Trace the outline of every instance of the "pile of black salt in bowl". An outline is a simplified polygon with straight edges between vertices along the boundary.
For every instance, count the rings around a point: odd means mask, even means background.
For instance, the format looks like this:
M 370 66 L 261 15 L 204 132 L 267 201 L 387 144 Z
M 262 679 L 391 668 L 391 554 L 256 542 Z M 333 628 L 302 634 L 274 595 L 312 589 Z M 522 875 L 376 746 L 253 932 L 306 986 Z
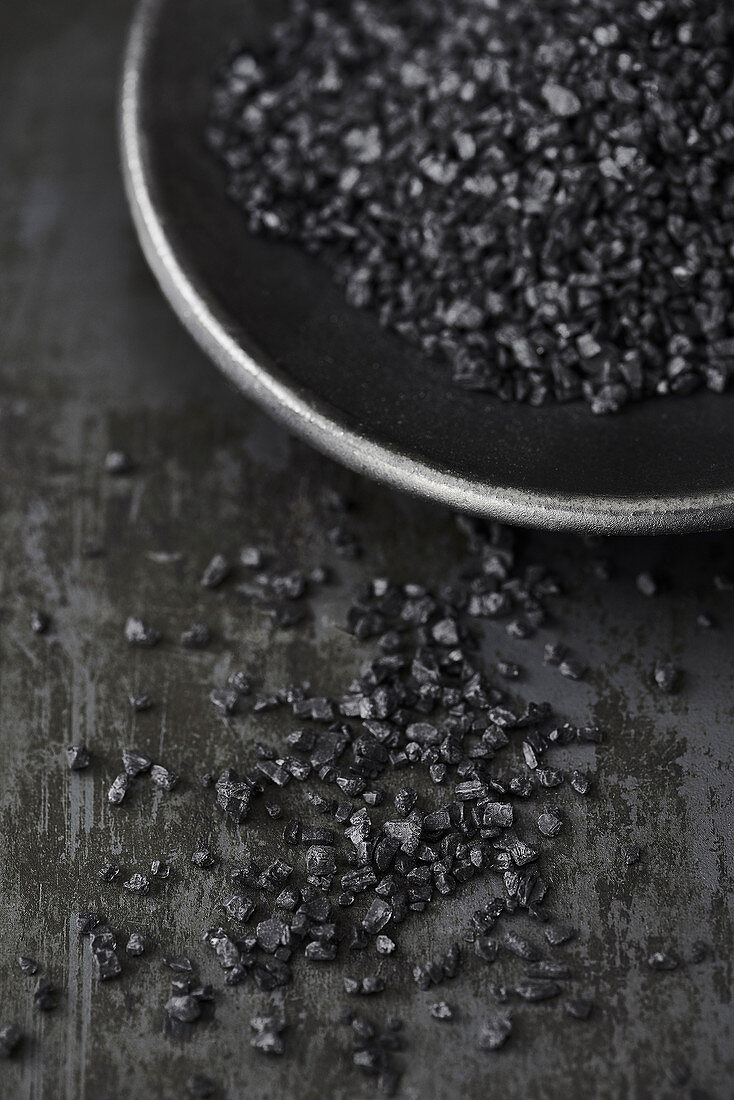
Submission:
M 612 412 L 643 396 L 725 390 L 734 364 L 734 6 L 727 0 L 366 0 L 352 3 L 294 1 L 287 19 L 274 26 L 265 50 L 236 53 L 217 82 L 207 138 L 226 168 L 228 193 L 243 210 L 250 230 L 299 243 L 326 263 L 352 305 L 371 309 L 389 327 L 431 356 L 445 359 L 457 386 L 535 405 L 584 398 L 596 413 Z

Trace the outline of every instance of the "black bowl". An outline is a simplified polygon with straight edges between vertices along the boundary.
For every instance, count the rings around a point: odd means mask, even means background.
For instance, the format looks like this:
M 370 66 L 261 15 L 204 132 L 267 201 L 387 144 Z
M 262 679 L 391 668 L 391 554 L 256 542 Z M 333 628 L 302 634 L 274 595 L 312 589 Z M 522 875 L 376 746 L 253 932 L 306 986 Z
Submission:
M 348 307 L 325 267 L 293 246 L 250 236 L 238 211 L 225 196 L 223 171 L 205 147 L 204 134 L 213 74 L 236 42 L 256 47 L 286 5 L 280 0 L 144 0 L 134 21 L 126 56 L 121 105 L 122 150 L 127 193 L 145 254 L 167 297 L 190 332 L 231 380 L 295 432 L 351 468 L 457 509 L 519 524 L 600 533 L 643 533 L 711 529 L 734 525 L 734 395 L 704 394 L 642 402 L 613 417 L 596 418 L 584 403 L 533 408 L 508 404 L 453 388 L 444 369 L 381 328 L 372 315 Z

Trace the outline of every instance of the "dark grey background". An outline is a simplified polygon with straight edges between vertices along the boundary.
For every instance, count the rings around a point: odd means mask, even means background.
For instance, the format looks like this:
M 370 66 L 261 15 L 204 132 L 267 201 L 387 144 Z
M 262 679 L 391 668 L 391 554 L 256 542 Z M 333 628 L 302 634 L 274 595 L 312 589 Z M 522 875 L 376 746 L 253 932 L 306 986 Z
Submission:
M 258 840 L 221 819 L 195 776 L 246 758 L 248 740 L 273 737 L 290 726 L 283 716 L 217 718 L 206 696 L 233 668 L 245 667 L 265 687 L 304 677 L 328 692 L 358 668 L 364 651 L 341 631 L 348 585 L 365 570 L 406 579 L 439 580 L 459 558 L 462 542 L 447 514 L 358 480 L 293 440 L 228 387 L 179 329 L 140 258 L 119 185 L 114 123 L 115 82 L 130 3 L 93 0 L 52 0 L 0 12 L 0 219 L 0 824 L 0 1023 L 16 1019 L 28 1037 L 19 1056 L 0 1066 L 0 1095 L 41 1100 L 179 1096 L 191 1071 L 211 1072 L 228 1098 L 275 1096 L 351 1100 L 374 1095 L 373 1086 L 349 1066 L 346 1030 L 335 1022 L 345 1000 L 340 981 L 350 967 L 300 968 L 296 984 L 285 991 L 287 1054 L 274 1064 L 249 1047 L 249 1017 L 273 1002 L 247 985 L 225 990 L 199 939 L 225 894 L 224 871 Z M 711 576 L 734 565 L 734 539 L 724 536 L 584 545 L 571 538 L 528 536 L 526 555 L 553 559 L 569 589 L 555 604 L 556 623 L 530 642 L 510 641 L 499 624 L 487 628 L 486 654 L 518 659 L 528 671 L 518 693 L 551 700 L 565 718 L 602 724 L 606 744 L 567 756 L 597 772 L 597 794 L 587 802 L 562 791 L 569 827 L 545 858 L 557 916 L 579 924 L 580 938 L 567 949 L 577 991 L 595 996 L 596 1009 L 588 1025 L 565 1020 L 562 1003 L 518 1008 L 516 1034 L 501 1055 L 482 1054 L 473 1047 L 479 1019 L 492 1004 L 486 985 L 519 972 L 506 962 L 489 968 L 471 956 L 458 979 L 428 995 L 417 993 L 408 973 L 412 957 L 447 947 L 491 887 L 481 880 L 404 929 L 398 952 L 384 967 L 391 991 L 363 1006 L 372 1017 L 395 1011 L 406 1020 L 403 1096 L 678 1097 L 696 1088 L 722 1100 L 734 1093 L 732 978 L 732 592 L 716 592 Z M 333 562 L 340 581 L 315 605 L 314 620 L 292 633 L 273 632 L 266 618 L 234 597 L 231 585 L 215 595 L 198 587 L 197 576 L 212 553 L 255 541 L 270 547 L 285 566 Z M 186 1046 L 163 1037 L 161 1023 L 170 975 L 161 964 L 163 951 L 187 951 L 221 990 L 213 1022 L 201 1023 Z M 93 983 L 88 946 L 75 935 L 76 912 L 99 905 L 117 927 L 152 934 L 161 946 L 147 958 L 126 961 L 123 978 L 100 986 Z M 119 769 L 119 749 L 132 742 L 183 773 L 185 782 L 172 796 L 137 787 L 121 808 L 108 807 L 105 788 Z M 347 490 L 360 504 L 353 521 L 367 547 L 364 567 L 338 561 L 327 544 L 323 488 Z M 171 880 L 143 900 L 97 883 L 96 870 L 110 856 L 131 872 L 166 854 L 175 857 Z M 32 985 L 14 961 L 21 950 L 42 960 L 64 988 L 60 1009 L 46 1016 L 32 1011 Z M 593 668 L 586 683 L 570 684 L 542 664 L 542 644 L 561 635 Z M 138 611 L 163 627 L 169 640 L 152 653 L 128 650 L 121 636 L 125 617 Z M 665 654 L 687 669 L 683 692 L 668 698 L 649 689 L 650 666 Z M 197 618 L 209 622 L 217 637 L 209 650 L 191 654 L 174 644 L 179 631 Z M 141 462 L 133 479 L 112 480 L 102 470 L 110 446 L 124 446 Z M 633 578 L 644 565 L 667 573 L 670 588 L 652 601 L 637 595 Z M 62 749 L 84 739 L 95 755 L 88 773 L 69 775 Z M 643 959 L 656 948 L 671 948 L 685 963 L 673 974 L 650 973 Z M 223 866 L 205 874 L 187 862 L 199 840 L 221 852 Z M 429 1019 L 426 1004 L 440 995 L 457 1007 L 457 1020 L 445 1025 Z M 129 690 L 149 690 L 156 710 L 133 718 L 126 701 Z M 27 618 L 37 605 L 54 615 L 50 633 L 34 637 Z M 609 556 L 617 572 L 611 582 L 595 580 L 589 562 Z M 692 1068 L 688 1086 L 672 1086 L 667 1073 L 676 1058 Z M 686 962 L 698 937 L 710 944 L 713 957 L 698 965 Z M 705 633 L 694 624 L 699 610 L 711 611 L 721 627 Z M 627 869 L 623 851 L 634 842 L 644 848 L 641 864 Z M 181 552 L 181 561 L 156 565 L 150 552 Z M 87 542 L 105 546 L 104 557 L 84 557 Z

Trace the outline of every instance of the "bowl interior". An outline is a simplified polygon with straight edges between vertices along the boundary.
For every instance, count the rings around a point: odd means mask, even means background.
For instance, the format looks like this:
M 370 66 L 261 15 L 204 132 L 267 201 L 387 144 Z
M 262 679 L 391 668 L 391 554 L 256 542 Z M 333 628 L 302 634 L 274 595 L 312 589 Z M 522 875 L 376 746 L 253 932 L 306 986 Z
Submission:
M 205 147 L 204 134 L 213 73 L 236 43 L 256 47 L 285 6 L 283 0 L 147 0 L 141 9 L 127 64 L 137 70 L 135 105 L 123 105 L 137 127 L 145 187 L 160 228 L 190 287 L 218 328 L 241 347 L 255 370 L 277 380 L 295 399 L 288 407 L 271 395 L 265 400 L 288 424 L 352 466 L 460 508 L 522 523 L 605 531 L 645 531 L 715 527 L 734 523 L 734 393 L 722 396 L 701 392 L 689 397 L 646 401 L 612 417 L 595 417 L 584 403 L 531 408 L 457 390 L 449 381 L 446 367 L 428 359 L 379 326 L 373 315 L 348 307 L 325 267 L 293 246 L 250 236 L 237 209 L 225 197 L 223 171 Z M 229 373 L 243 388 L 259 396 L 252 371 L 232 363 Z M 168 286 L 169 296 L 195 335 L 199 324 Z M 322 421 L 321 428 L 308 421 L 311 413 Z

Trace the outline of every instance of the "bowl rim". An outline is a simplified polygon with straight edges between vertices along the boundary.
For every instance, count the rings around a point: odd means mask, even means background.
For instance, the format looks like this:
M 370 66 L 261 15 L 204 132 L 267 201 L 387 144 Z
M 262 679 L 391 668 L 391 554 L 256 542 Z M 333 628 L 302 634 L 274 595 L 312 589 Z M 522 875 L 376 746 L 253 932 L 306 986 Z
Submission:
M 171 241 L 156 196 L 156 185 L 143 121 L 145 73 L 148 50 L 164 0 L 138 0 L 125 49 L 118 107 L 119 142 L 125 191 L 143 253 L 168 302 L 195 341 L 237 387 L 260 404 L 284 426 L 348 468 L 411 494 L 422 496 L 454 510 L 516 525 L 589 534 L 641 535 L 719 530 L 734 525 L 734 491 L 682 496 L 616 497 L 545 493 L 493 487 L 430 464 L 397 449 L 373 441 L 337 420 L 331 407 L 314 395 L 307 399 L 295 392 L 274 364 L 263 367 L 232 334 L 232 325 Z

